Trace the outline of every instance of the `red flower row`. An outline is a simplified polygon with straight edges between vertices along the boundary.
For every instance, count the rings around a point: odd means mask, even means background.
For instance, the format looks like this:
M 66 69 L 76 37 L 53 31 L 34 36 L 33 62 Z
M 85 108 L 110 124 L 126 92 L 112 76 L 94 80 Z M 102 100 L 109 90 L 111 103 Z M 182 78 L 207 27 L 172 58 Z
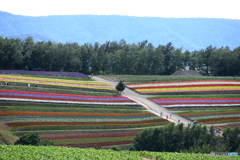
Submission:
M 123 133 L 119 132 L 117 133 L 108 133 L 102 134 L 104 133 L 96 134 L 65 134 L 49 135 L 41 135 L 40 138 L 43 139 L 68 139 L 85 138 L 97 138 L 114 137 L 121 137 L 130 136 L 134 136 L 138 133 L 140 132 L 129 132 Z
M 226 118 L 222 117 L 224 118 L 216 118 L 206 119 L 198 120 L 198 122 L 205 124 L 218 123 L 227 122 L 240 121 L 240 117 L 224 117 Z
M 61 96 L 66 96 L 75 97 L 79 97 L 94 98 L 101 98 L 112 99 L 117 98 L 115 99 L 120 98 L 125 98 L 127 97 L 119 96 L 115 97 L 103 96 L 94 96 L 82 95 L 66 94 L 51 93 L 37 92 L 33 92 L 21 91 L 5 90 L 0 90 L 1 92 L 14 93 L 18 93 L 38 95 L 46 95 Z

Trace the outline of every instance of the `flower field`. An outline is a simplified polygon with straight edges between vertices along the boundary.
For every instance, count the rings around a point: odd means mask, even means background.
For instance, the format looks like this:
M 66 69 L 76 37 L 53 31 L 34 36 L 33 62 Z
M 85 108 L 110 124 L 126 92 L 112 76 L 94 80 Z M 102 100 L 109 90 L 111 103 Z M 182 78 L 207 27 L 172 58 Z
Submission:
M 0 74 L 14 74 L 29 75 L 33 75 L 48 76 L 66 77 L 72 77 L 85 78 L 89 78 L 89 77 L 81 73 L 77 72 L 61 72 L 45 71 L 34 71 L 18 70 L 0 70 Z
M 40 78 L 28 77 L 12 75 L 11 76 L 7 75 L 0 75 L 0 79 L 4 79 L 0 81 L 19 83 L 23 83 L 33 85 L 37 84 L 38 85 L 44 85 L 58 87 L 64 87 L 84 89 L 93 90 L 103 90 L 114 91 L 115 89 L 110 85 L 106 83 L 97 82 L 91 81 L 86 81 L 68 80 L 57 79 L 47 78 Z
M 173 111 L 177 111 L 176 114 L 177 114 L 191 120 L 196 121 L 199 123 L 204 124 L 230 123 L 235 122 L 240 122 L 240 96 L 236 95 L 201 95 L 195 96 L 197 95 L 194 95 L 190 96 L 163 96 L 165 97 L 159 96 L 150 98 L 148 98 L 161 106 Z
M 64 94 L 49 93 L 33 92 L 19 91 L 5 90 L 0 90 L 0 100 L 7 101 L 22 101 L 26 102 L 27 101 L 31 102 L 52 103 L 61 103 L 80 104 L 86 104 L 90 105 L 94 104 L 101 105 L 138 105 L 137 103 L 131 100 L 126 97 L 120 97 L 122 96 L 117 97 L 113 97 L 93 96 L 80 95 Z
M 91 96 L 85 95 L 63 94 L 51 93 L 35 92 L 6 90 L 0 90 L 0 99 L 2 103 L 0 105 L 0 121 L 2 122 L 12 130 L 19 136 L 23 133 L 34 131 L 39 131 L 41 139 L 49 139 L 53 141 L 55 145 L 77 147 L 81 146 L 85 147 L 104 146 L 131 144 L 135 135 L 141 131 L 138 129 L 151 126 L 161 126 L 170 122 L 157 116 L 143 109 L 142 107 L 132 100 L 123 96 Z M 98 132 L 92 133 L 93 130 L 98 130 Z
M 169 82 L 165 82 L 145 83 L 139 83 L 127 84 L 127 87 L 136 91 L 142 94 L 162 93 L 169 93 L 188 92 L 204 92 L 215 91 L 213 92 L 222 91 L 240 91 L 240 81 L 224 80 L 207 80 L 203 81 L 189 81 Z
M 170 98 L 166 99 L 160 98 L 162 99 L 150 99 L 153 101 L 158 104 L 167 108 L 179 108 L 184 107 L 182 108 L 193 107 L 240 107 L 240 97 L 238 98 L 176 98 L 172 99 Z

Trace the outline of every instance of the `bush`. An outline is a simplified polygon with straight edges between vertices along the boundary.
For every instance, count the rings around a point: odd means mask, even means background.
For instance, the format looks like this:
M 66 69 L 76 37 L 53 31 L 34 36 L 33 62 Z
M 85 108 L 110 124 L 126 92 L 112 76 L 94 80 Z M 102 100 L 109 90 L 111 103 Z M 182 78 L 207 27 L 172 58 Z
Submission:
M 31 132 L 33 133 L 28 133 L 19 138 L 14 144 L 15 145 L 26 145 L 41 146 L 39 145 L 44 146 L 52 146 L 53 144 L 53 142 L 49 140 L 40 140 L 40 138 L 37 132 Z

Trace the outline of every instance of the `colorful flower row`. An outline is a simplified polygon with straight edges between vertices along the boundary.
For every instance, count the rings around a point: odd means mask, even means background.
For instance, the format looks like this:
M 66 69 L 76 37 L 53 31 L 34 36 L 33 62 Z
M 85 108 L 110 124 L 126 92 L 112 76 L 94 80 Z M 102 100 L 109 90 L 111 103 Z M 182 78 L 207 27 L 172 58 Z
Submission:
M 34 117 L 31 115 L 27 116 L 23 115 L 14 116 L 16 115 L 2 116 L 0 118 L 6 123 L 25 122 L 107 122 L 111 121 L 112 122 L 116 122 L 120 121 L 125 122 L 137 121 L 148 120 L 159 119 L 159 117 L 155 115 L 151 114 L 149 115 L 143 115 L 135 116 L 137 115 L 129 116 L 34 116 Z
M 18 91 L 0 90 L 0 100 L 11 101 L 23 101 L 38 102 L 57 103 L 66 103 L 83 104 L 87 104 L 106 105 L 138 105 L 137 103 L 130 99 L 126 97 L 118 96 L 120 97 L 109 97 L 87 96 L 81 95 L 61 94 L 46 93 L 36 92 L 32 92 Z
M 169 82 L 149 83 L 141 83 L 131 84 L 127 84 L 127 88 L 128 87 L 140 93 L 155 93 L 174 92 L 192 92 L 211 91 L 239 91 L 240 89 L 240 81 L 235 81 L 217 80 L 212 80 L 208 81 L 187 81 L 173 82 Z
M 70 99 L 74 100 L 89 101 L 95 101 L 93 102 L 100 101 L 110 101 L 129 102 L 133 102 L 129 98 L 121 96 L 116 97 L 100 96 L 88 96 L 82 95 L 64 94 L 51 93 L 33 92 L 20 91 L 4 90 L 0 90 L 0 95 L 3 95 L 15 97 L 35 97 L 44 98 L 61 99 Z
M 6 125 L 12 129 L 26 128 L 29 127 L 39 127 L 56 126 L 133 126 L 140 125 L 138 126 L 146 125 L 163 124 L 170 122 L 165 119 L 155 119 L 153 120 L 138 121 L 122 122 L 23 122 L 9 123 L 5 123 Z
M 93 89 L 99 89 L 116 90 L 109 84 L 100 82 L 88 81 L 83 81 L 65 80 L 58 79 L 42 78 L 25 77 L 17 76 L 12 76 L 0 75 L 0 79 L 1 78 L 5 81 L 10 82 L 27 83 L 39 84 L 48 85 L 60 86 L 71 87 L 75 87 Z
M 183 116 L 189 116 L 204 115 L 209 115 L 222 114 L 220 115 L 225 114 L 240 114 L 240 111 L 228 111 L 224 112 L 208 112 L 194 113 L 180 114 L 178 115 Z
M 240 98 L 185 98 L 179 99 L 175 98 L 177 99 L 150 99 L 156 103 L 165 107 L 190 107 L 194 106 L 198 107 L 203 106 L 201 107 L 216 106 L 240 106 Z
M 214 118 L 206 119 L 198 120 L 199 123 L 206 124 L 221 123 L 229 122 L 233 122 L 240 121 L 240 117 L 222 117 L 224 118 L 220 117 L 222 118 Z
M 197 115 L 189 116 L 184 116 L 192 120 L 201 120 L 206 119 L 217 118 L 222 117 L 220 118 L 235 117 L 240 117 L 240 114 L 238 113 L 220 113 L 218 114 L 201 115 Z
M 134 136 L 138 133 L 140 132 L 129 132 L 123 133 L 125 132 L 121 133 L 123 132 L 118 132 L 116 133 L 107 133 L 91 134 L 63 134 L 47 135 L 41 135 L 40 138 L 43 139 L 67 139 L 84 138 L 100 138 L 115 137 L 119 137 Z

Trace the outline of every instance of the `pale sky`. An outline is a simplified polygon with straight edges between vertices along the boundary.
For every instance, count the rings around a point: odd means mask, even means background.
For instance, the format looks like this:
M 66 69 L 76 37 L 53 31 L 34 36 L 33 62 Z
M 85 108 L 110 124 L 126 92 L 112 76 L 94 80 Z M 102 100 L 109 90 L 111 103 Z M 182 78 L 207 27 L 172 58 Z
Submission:
M 146 1 L 138 0 L 75 0 L 0 0 L 0 11 L 3 11 L 18 15 L 36 16 L 59 15 L 101 15 L 119 15 L 138 16 L 159 17 L 192 18 L 213 18 L 240 19 L 239 0 L 144 0 Z

